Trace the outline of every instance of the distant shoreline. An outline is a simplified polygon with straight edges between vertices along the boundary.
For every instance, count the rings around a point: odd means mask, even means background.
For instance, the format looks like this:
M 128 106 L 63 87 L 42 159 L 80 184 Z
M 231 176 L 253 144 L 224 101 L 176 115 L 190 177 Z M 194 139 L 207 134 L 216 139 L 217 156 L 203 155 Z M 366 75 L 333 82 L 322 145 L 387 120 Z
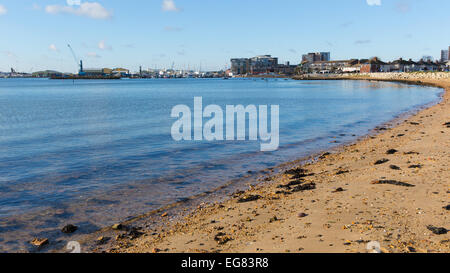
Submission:
M 122 78 L 119 76 L 104 76 L 100 77 L 96 76 L 66 76 L 68 77 L 63 76 L 59 77 L 60 76 L 54 76 L 49 78 L 51 80 L 119 80 Z
M 289 79 L 293 78 L 292 76 L 284 75 L 237 75 L 239 76 L 234 76 L 234 78 L 274 78 L 285 79 Z

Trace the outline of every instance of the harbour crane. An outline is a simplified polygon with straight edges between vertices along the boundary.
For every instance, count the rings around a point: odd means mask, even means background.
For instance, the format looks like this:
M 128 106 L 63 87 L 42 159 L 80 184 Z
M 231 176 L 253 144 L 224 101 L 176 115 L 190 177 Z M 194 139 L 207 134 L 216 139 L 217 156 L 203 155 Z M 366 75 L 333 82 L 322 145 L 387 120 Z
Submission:
M 78 67 L 79 65 L 79 73 L 78 71 L 79 75 L 80 75 L 84 74 L 83 67 L 83 62 L 81 59 L 78 64 L 78 59 L 73 49 L 70 44 L 68 44 L 68 48 L 69 48 L 72 54 L 77 65 Z

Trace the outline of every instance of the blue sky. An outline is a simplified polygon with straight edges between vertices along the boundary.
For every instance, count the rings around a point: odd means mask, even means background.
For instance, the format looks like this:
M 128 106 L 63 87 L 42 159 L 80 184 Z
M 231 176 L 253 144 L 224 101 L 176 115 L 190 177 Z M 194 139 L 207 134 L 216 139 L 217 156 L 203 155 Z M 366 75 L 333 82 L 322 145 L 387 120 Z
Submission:
M 303 53 L 318 51 L 331 51 L 332 59 L 367 58 L 374 56 L 387 60 L 400 57 L 418 59 L 424 55 L 430 55 L 438 59 L 440 50 L 450 46 L 450 1 L 446 0 L 268 0 L 127 0 L 82 1 L 79 6 L 76 0 L 0 0 L 0 71 L 7 71 L 12 67 L 25 72 L 48 69 L 72 72 L 76 70 L 76 65 L 66 44 L 71 43 L 79 58 L 83 59 L 86 67 L 126 67 L 136 72 L 140 64 L 145 68 L 170 68 L 174 62 L 176 68 L 186 68 L 223 69 L 232 57 L 249 57 L 262 54 L 272 54 L 284 62 L 298 63 Z

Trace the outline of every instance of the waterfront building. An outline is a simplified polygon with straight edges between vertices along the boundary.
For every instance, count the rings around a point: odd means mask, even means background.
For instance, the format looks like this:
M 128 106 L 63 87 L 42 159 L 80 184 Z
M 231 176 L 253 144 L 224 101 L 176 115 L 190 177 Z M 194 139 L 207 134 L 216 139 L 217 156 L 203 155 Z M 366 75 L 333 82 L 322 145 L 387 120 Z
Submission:
M 311 63 L 316 62 L 326 62 L 331 60 L 331 53 L 329 52 L 318 52 L 316 53 L 309 53 L 302 56 L 302 62 L 307 62 Z
M 130 71 L 128 69 L 122 68 L 115 68 L 112 70 L 112 74 L 115 75 L 126 76 L 130 75 Z
M 366 73 L 385 72 L 390 72 L 391 68 L 390 65 L 380 60 L 379 58 L 375 57 L 371 59 L 363 62 L 361 65 L 360 73 Z
M 331 53 L 329 52 L 322 52 L 321 51 L 320 56 L 321 61 L 330 61 L 331 59 Z
M 297 65 L 291 65 L 290 62 L 286 62 L 286 64 L 279 64 L 274 72 L 281 75 L 291 75 L 295 74 L 296 71 L 298 67 Z
M 31 75 L 36 78 L 48 78 L 54 76 L 61 76 L 64 74 L 62 73 L 57 71 L 51 70 L 44 70 L 46 71 L 41 71 L 33 72 Z
M 278 58 L 274 57 L 270 55 L 261 55 L 250 58 L 237 58 L 231 59 L 231 70 L 234 75 L 241 75 L 250 74 L 257 75 L 255 74 L 275 73 L 278 68 Z
M 410 72 L 433 71 L 445 71 L 449 69 L 448 62 L 441 62 L 437 61 L 433 62 L 430 58 L 422 58 L 420 61 L 416 62 L 411 59 L 407 60 L 400 58 L 388 63 L 381 61 L 379 58 L 375 57 L 374 58 L 357 60 L 358 59 L 331 61 L 317 61 L 312 63 L 308 62 L 302 62 L 299 66 L 299 72 L 306 73 L 319 73 L 323 74 L 332 73 L 366 73 L 389 72 Z
M 315 54 L 313 53 L 308 53 L 310 54 L 306 54 L 302 56 L 302 63 L 311 63 L 315 62 Z
M 250 69 L 250 60 L 247 58 L 233 58 L 235 59 L 231 59 L 231 71 L 233 74 L 234 75 L 244 75 L 249 73 Z
M 105 75 L 111 75 L 113 70 L 109 68 L 103 68 L 102 70 Z
M 361 71 L 361 67 L 363 66 L 359 63 L 356 63 L 358 64 L 346 66 L 342 68 L 342 72 L 345 73 L 360 73 Z
M 441 53 L 441 62 L 446 62 L 450 60 L 450 46 L 448 50 L 442 50 Z
M 273 57 L 270 55 L 259 55 L 261 56 L 257 56 L 250 59 L 250 70 L 251 74 L 255 74 L 274 73 L 278 66 L 278 58 Z
M 84 75 L 94 77 L 110 76 L 113 75 L 127 76 L 130 74 L 128 69 L 120 68 L 110 69 L 112 68 L 88 68 L 83 70 L 84 74 Z
M 390 62 L 391 70 L 388 72 L 409 72 L 430 71 L 437 71 L 441 70 L 441 66 L 436 62 L 432 62 L 431 60 L 427 59 L 422 59 L 418 62 L 415 62 L 410 59 L 408 61 L 401 58 L 397 60 L 396 60 L 391 63 Z
M 357 64 L 359 60 L 338 60 L 334 61 L 317 61 L 312 63 L 308 62 L 303 62 L 301 66 L 302 71 L 309 73 L 340 73 L 344 72 L 344 68 L 353 66 Z
M 404 68 L 404 71 L 407 72 L 415 72 L 422 71 L 423 69 L 423 67 L 417 62 L 415 62 L 411 59 L 409 59 L 408 62 Z
M 104 69 L 98 68 L 88 68 L 83 70 L 84 74 L 84 75 L 93 77 L 102 76 L 104 75 L 103 70 Z
M 392 62 L 391 63 L 391 72 L 411 72 L 415 70 L 416 69 L 416 65 L 412 60 L 408 61 L 403 59 L 404 58 L 399 58 L 399 59 Z
M 419 70 L 417 71 L 438 71 L 440 70 L 440 66 L 436 61 L 436 63 L 429 60 L 422 59 L 417 63 Z

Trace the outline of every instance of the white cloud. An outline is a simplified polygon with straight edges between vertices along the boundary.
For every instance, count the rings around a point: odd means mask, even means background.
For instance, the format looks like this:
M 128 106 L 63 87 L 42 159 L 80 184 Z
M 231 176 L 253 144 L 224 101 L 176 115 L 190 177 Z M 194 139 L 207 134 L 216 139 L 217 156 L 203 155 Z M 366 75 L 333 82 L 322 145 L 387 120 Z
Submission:
M 66 3 L 70 6 L 72 6 L 77 5 L 77 6 L 81 5 L 81 0 L 66 0 Z
M 7 13 L 7 9 L 2 5 L 0 5 L 0 15 L 3 15 Z
M 382 5 L 382 1 L 380 0 L 366 0 L 367 4 L 370 6 L 380 6 Z
M 98 43 L 98 48 L 102 50 L 112 50 L 112 47 L 106 44 L 107 43 L 103 40 Z
M 50 44 L 49 49 L 49 50 L 57 52 L 59 51 L 56 46 L 55 44 Z
M 165 11 L 175 11 L 177 12 L 181 10 L 178 8 L 173 0 L 163 0 L 162 5 L 162 9 Z
M 85 55 L 87 55 L 87 57 L 92 58 L 100 58 L 101 56 L 94 52 L 89 52 Z
M 95 19 L 107 19 L 112 17 L 112 13 L 104 8 L 100 3 L 96 2 L 85 2 L 78 6 L 72 6 L 50 5 L 46 6 L 46 12 L 52 14 L 58 14 L 62 13 L 71 14 L 79 16 L 83 16 Z

